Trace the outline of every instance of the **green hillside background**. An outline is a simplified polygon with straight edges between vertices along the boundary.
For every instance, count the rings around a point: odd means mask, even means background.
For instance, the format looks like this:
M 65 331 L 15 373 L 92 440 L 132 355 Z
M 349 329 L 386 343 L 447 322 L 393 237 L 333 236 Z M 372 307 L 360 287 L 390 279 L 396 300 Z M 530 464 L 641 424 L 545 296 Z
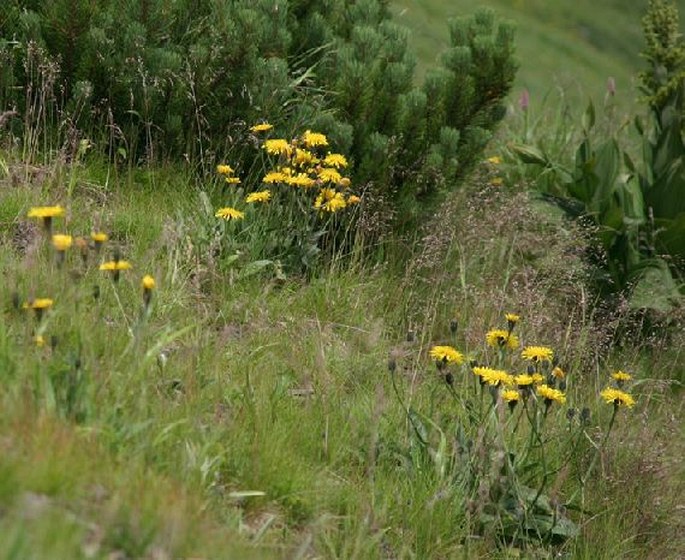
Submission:
M 642 67 L 640 53 L 643 46 L 641 23 L 648 0 L 491 0 L 487 2 L 472 0 L 396 0 L 391 3 L 397 20 L 411 29 L 411 44 L 418 58 L 417 75 L 421 76 L 447 46 L 449 40 L 447 22 L 449 18 L 472 13 L 479 7 L 491 7 L 501 16 L 517 23 L 516 48 L 520 66 L 512 99 L 524 88 L 529 90 L 532 102 L 560 90 L 573 101 L 591 96 L 598 100 L 604 96 L 608 77 L 614 77 L 619 92 L 631 91 L 630 96 L 621 96 L 623 105 L 633 104 L 639 96 L 636 86 L 636 74 Z M 679 0 L 677 4 L 681 14 L 685 11 L 685 1 Z

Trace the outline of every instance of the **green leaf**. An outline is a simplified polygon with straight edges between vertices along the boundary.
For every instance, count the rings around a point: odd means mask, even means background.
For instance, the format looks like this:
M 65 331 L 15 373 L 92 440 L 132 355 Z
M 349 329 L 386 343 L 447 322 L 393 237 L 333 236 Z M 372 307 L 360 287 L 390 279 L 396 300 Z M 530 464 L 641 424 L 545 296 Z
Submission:
M 551 165 L 551 163 L 541 150 L 530 145 L 514 144 L 509 146 L 514 153 L 523 163 L 530 164 L 537 164 L 545 166 Z

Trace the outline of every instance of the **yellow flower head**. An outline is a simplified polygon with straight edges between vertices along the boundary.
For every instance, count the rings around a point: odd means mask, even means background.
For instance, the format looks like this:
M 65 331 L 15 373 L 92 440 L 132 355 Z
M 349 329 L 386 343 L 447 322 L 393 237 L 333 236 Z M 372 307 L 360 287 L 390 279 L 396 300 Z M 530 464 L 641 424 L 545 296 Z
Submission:
M 341 182 L 342 178 L 340 174 L 336 169 L 332 168 L 322 168 L 318 173 L 318 177 L 322 182 L 337 183 Z
M 520 320 L 520 316 L 516 314 L 512 313 L 507 313 L 506 312 L 505 317 L 508 323 L 512 325 L 517 323 Z
M 54 247 L 57 251 L 64 252 L 72 246 L 73 240 L 72 235 L 60 234 L 54 234 L 52 237 L 52 243 Z
M 302 137 L 304 145 L 310 148 L 320 146 L 328 146 L 328 141 L 325 135 L 320 133 L 313 132 L 309 130 L 306 130 Z
M 519 341 L 517 336 L 505 330 L 497 329 L 492 329 L 486 335 L 486 341 L 488 345 L 494 348 L 501 348 L 506 347 L 514 351 L 519 345 Z
M 39 348 L 43 347 L 45 344 L 45 340 L 43 336 L 39 334 L 34 337 L 34 341 L 35 345 Z
M 132 268 L 132 266 L 130 262 L 123 260 L 117 260 L 115 261 L 108 261 L 100 265 L 99 270 L 104 271 L 108 271 L 112 272 L 117 271 L 128 270 Z
M 347 203 L 348 205 L 360 203 L 361 199 L 359 196 L 354 195 L 350 195 L 347 199 Z
M 555 377 L 557 379 L 563 379 L 567 376 L 563 369 L 557 366 L 557 367 L 553 368 L 551 375 Z
M 431 348 L 429 354 L 434 360 L 459 365 L 463 363 L 463 354 L 451 346 L 444 346 L 436 345 Z
M 494 186 L 501 186 L 503 183 L 503 178 L 501 177 L 494 177 L 491 181 L 491 185 Z
M 326 155 L 323 161 L 323 165 L 328 167 L 332 167 L 338 169 L 347 167 L 348 163 L 344 155 L 336 153 L 330 153 Z
M 314 203 L 314 209 L 321 210 L 333 213 L 340 209 L 345 208 L 347 204 L 342 193 L 341 193 L 329 188 L 322 188 Z
M 234 185 L 232 184 L 240 184 L 241 182 L 240 178 L 238 177 L 226 177 L 224 181 L 228 184 Z
M 250 126 L 250 131 L 255 133 L 268 131 L 272 129 L 273 127 L 274 126 L 266 122 L 262 123 L 260 123 L 252 126 L 251 128 Z
M 309 166 L 314 164 L 318 161 L 314 154 L 308 150 L 296 148 L 294 158 L 293 156 L 292 163 L 295 165 L 302 167 Z
M 262 190 L 264 191 L 259 191 L 251 193 L 246 197 L 246 203 L 263 203 L 268 202 L 271 198 L 271 192 L 268 190 Z
M 58 205 L 58 206 L 35 207 L 31 207 L 27 215 L 30 218 L 39 218 L 43 219 L 56 217 L 60 217 L 64 216 L 65 212 L 64 208 Z
M 620 383 L 627 382 L 625 381 L 629 381 L 632 379 L 632 375 L 628 373 L 619 370 L 611 374 L 611 377 L 616 381 Z
M 514 377 L 503 370 L 499 370 L 490 368 L 482 368 L 483 371 L 481 372 L 480 376 L 482 380 L 490 385 L 494 386 L 505 385 L 513 385 L 514 381 Z
M 288 141 L 284 139 L 269 139 L 264 142 L 263 147 L 269 154 L 274 155 L 284 155 L 289 157 L 292 152 L 292 147 Z
M 37 298 L 32 300 L 26 304 L 24 304 L 24 308 L 30 308 L 36 310 L 42 310 L 47 309 L 53 306 L 54 302 L 51 298 Z
M 517 386 L 522 387 L 529 386 L 534 384 L 534 379 L 531 375 L 525 374 L 521 374 L 514 377 L 514 381 Z
M 146 275 L 142 278 L 141 285 L 143 289 L 148 291 L 154 289 L 156 284 L 155 280 L 150 274 Z
M 216 169 L 217 173 L 223 175 L 230 175 L 234 173 L 234 169 L 229 165 L 225 164 L 219 164 Z
M 535 362 L 550 361 L 553 359 L 553 350 L 547 347 L 539 346 L 531 346 L 524 348 L 521 355 L 524 359 Z
M 233 220 L 239 220 L 244 218 L 244 212 L 243 212 L 231 207 L 225 207 L 220 209 L 215 213 L 215 217 L 224 219 L 228 221 Z
M 521 397 L 520 393 L 518 391 L 509 389 L 511 390 L 506 390 L 502 391 L 502 399 L 506 402 L 510 403 L 519 401 Z
M 546 404 L 550 404 L 553 402 L 557 402 L 563 405 L 566 401 L 566 397 L 562 391 L 550 387 L 546 384 L 542 384 L 537 387 L 537 394 L 544 399 Z
M 92 232 L 91 235 L 91 239 L 97 244 L 101 244 L 107 241 L 109 236 L 105 233 L 101 232 Z
M 351 184 L 351 180 L 347 177 L 342 177 L 339 182 L 339 185 L 343 188 L 348 188 L 350 185 Z
M 273 171 L 266 174 L 262 180 L 262 182 L 268 184 L 284 182 L 290 177 L 284 173 L 280 171 Z
M 284 182 L 289 185 L 298 187 L 307 188 L 311 187 L 315 185 L 315 180 L 310 177 L 305 173 L 299 173 L 293 176 L 287 176 Z
M 632 408 L 635 404 L 634 398 L 629 394 L 620 390 L 609 387 L 606 387 L 599 395 L 609 404 L 614 404 L 616 407 L 621 406 Z
M 543 383 L 544 379 L 544 378 L 541 374 L 536 372 L 531 375 L 532 379 L 533 379 L 533 383 L 537 385 Z
M 488 162 L 494 165 L 498 165 L 502 163 L 502 160 L 500 156 L 492 156 L 487 159 Z

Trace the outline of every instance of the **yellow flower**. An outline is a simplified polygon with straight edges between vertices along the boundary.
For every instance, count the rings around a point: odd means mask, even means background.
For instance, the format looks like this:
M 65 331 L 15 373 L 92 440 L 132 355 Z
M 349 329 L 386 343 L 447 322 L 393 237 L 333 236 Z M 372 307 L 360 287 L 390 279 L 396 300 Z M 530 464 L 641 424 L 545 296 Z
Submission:
M 91 234 L 91 238 L 96 244 L 100 244 L 105 242 L 108 240 L 108 236 L 106 233 L 100 232 L 92 232 Z
M 54 302 L 51 298 L 36 298 L 24 305 L 24 308 L 30 308 L 36 310 L 42 310 L 47 309 L 53 306 Z
M 263 132 L 271 130 L 274 126 L 266 122 L 263 123 L 260 123 L 250 127 L 250 131 L 255 133 L 259 132 Z
M 509 389 L 511 390 L 508 390 L 502 391 L 502 396 L 503 400 L 509 403 L 516 402 L 520 400 L 520 394 L 518 391 Z
M 225 181 L 227 184 L 239 184 L 242 182 L 241 181 L 239 177 L 227 177 L 226 176 Z
M 506 319 L 509 324 L 515 324 L 520 320 L 520 316 L 516 314 L 512 313 L 506 313 L 505 316 Z
M 534 383 L 534 379 L 531 375 L 525 374 L 521 374 L 514 377 L 514 381 L 517 386 L 522 387 L 529 386 Z
M 306 130 L 302 137 L 304 143 L 307 147 L 328 146 L 328 141 L 325 135 L 320 133 L 313 132 L 309 130 Z
M 616 407 L 621 406 L 625 406 L 631 409 L 635 404 L 635 399 L 629 394 L 620 390 L 609 387 L 606 387 L 600 394 L 606 403 L 615 405 Z
M 502 177 L 494 177 L 491 181 L 491 185 L 494 186 L 500 186 L 503 184 L 503 180 Z
M 287 177 L 284 182 L 289 185 L 292 186 L 307 188 L 311 187 L 315 185 L 315 180 L 310 177 L 304 173 L 299 173 L 295 175 Z
M 322 168 L 318 173 L 318 177 L 322 182 L 339 183 L 342 179 L 341 175 L 336 169 L 332 168 Z
M 290 156 L 292 152 L 292 148 L 288 141 L 284 139 L 272 139 L 264 141 L 263 147 L 269 154 L 276 155 L 283 155 Z
M 553 357 L 553 350 L 547 347 L 539 346 L 531 346 L 524 348 L 521 355 L 524 359 L 535 362 L 551 361 Z
M 540 397 L 544 398 L 546 404 L 550 404 L 555 401 L 563 405 L 566 401 L 566 397 L 562 391 L 550 387 L 546 384 L 543 384 L 537 387 L 537 393 Z
M 480 376 L 482 380 L 490 385 L 496 386 L 503 385 L 513 385 L 514 377 L 503 370 L 499 370 L 490 368 L 481 368 L 482 369 Z
M 628 381 L 632 380 L 632 375 L 629 374 L 625 372 L 619 370 L 611 374 L 611 377 L 618 382 L 622 383 Z
M 347 177 L 342 177 L 339 182 L 339 185 L 344 188 L 348 188 L 350 186 L 351 182 L 351 180 Z
M 64 216 L 65 212 L 64 208 L 58 205 L 59 206 L 34 207 L 30 208 L 27 216 L 30 218 L 39 218 L 43 219 L 56 217 L 60 217 Z
M 155 288 L 156 283 L 154 279 L 150 274 L 146 275 L 142 278 L 141 285 L 144 290 L 151 290 Z
M 218 164 L 216 170 L 218 174 L 226 175 L 230 175 L 234 173 L 234 169 L 229 165 L 225 164 Z
M 362 199 L 358 196 L 354 195 L 350 195 L 347 199 L 347 204 L 356 204 L 360 202 L 361 200 Z
M 52 242 L 54 247 L 57 251 L 64 252 L 72 246 L 73 239 L 71 235 L 61 234 L 54 234 L 52 237 Z
M 536 372 L 531 375 L 532 378 L 535 385 L 542 383 L 544 381 L 544 377 L 539 373 Z
M 274 183 L 285 182 L 289 176 L 284 173 L 280 171 L 273 171 L 266 174 L 262 180 L 262 182 L 267 184 Z
M 262 190 L 264 191 L 259 191 L 251 193 L 246 197 L 246 203 L 251 203 L 258 202 L 262 203 L 267 202 L 271 199 L 271 192 L 268 190 Z
M 328 188 L 322 188 L 313 205 L 315 209 L 327 211 L 332 213 L 338 210 L 346 207 L 346 202 L 342 193 L 336 192 L 335 190 Z
M 496 348 L 501 348 L 505 346 L 514 351 L 519 345 L 519 341 L 517 336 L 505 330 L 497 329 L 492 329 L 486 335 L 486 341 L 489 346 Z
M 323 164 L 328 167 L 332 167 L 338 169 L 342 168 L 347 167 L 348 163 L 344 155 L 336 153 L 330 153 L 326 155 L 323 161 Z
M 130 262 L 123 260 L 117 260 L 115 261 L 109 261 L 101 264 L 98 270 L 105 271 L 110 271 L 112 272 L 117 271 L 128 270 L 132 268 L 132 266 Z
M 244 212 L 243 212 L 231 207 L 225 207 L 220 209 L 215 213 L 215 217 L 224 219 L 228 221 L 233 220 L 239 220 L 244 218 Z
M 492 156 L 487 159 L 488 162 L 494 165 L 498 165 L 502 163 L 501 157 L 499 156 Z
M 35 345 L 39 348 L 43 347 L 45 345 L 45 341 L 43 336 L 39 334 L 34 337 L 34 341 Z
M 564 379 L 566 375 L 566 374 L 561 368 L 557 366 L 552 370 L 551 374 L 557 379 Z
M 430 356 L 437 361 L 440 361 L 448 363 L 453 363 L 459 366 L 463 361 L 463 354 L 451 346 L 443 346 L 437 345 L 432 347 L 429 353 Z
M 309 165 L 313 165 L 317 160 L 312 152 L 303 149 L 297 148 L 295 151 L 295 155 L 292 160 L 292 163 L 301 167 Z

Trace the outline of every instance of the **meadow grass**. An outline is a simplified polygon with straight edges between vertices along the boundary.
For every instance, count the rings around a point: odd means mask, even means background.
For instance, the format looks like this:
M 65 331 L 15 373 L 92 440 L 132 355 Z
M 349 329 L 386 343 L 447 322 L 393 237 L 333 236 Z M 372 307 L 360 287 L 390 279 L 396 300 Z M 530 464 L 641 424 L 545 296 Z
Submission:
M 175 167 L 116 173 L 97 162 L 49 165 L 29 175 L 15 155 L 3 151 L 0 228 L 3 317 L 0 341 L 0 446 L 0 486 L 2 558 L 146 557 L 265 558 L 487 558 L 564 556 L 583 558 L 676 558 L 683 548 L 678 498 L 682 493 L 682 429 L 676 421 L 683 407 L 675 381 L 682 369 L 683 341 L 677 330 L 654 331 L 651 339 L 615 336 L 627 323 L 620 309 L 597 307 L 587 286 L 586 241 L 579 229 L 537 209 L 524 192 L 493 185 L 498 165 L 487 163 L 416 236 L 401 243 L 402 260 L 373 265 L 336 259 L 312 276 L 279 278 L 269 269 L 241 277 L 242 260 L 226 273 L 194 231 L 206 221 L 201 194 L 207 187 Z M 455 420 L 466 421 L 465 408 L 453 398 L 427 352 L 433 344 L 455 344 L 468 358 L 483 361 L 495 359 L 483 336 L 513 310 L 523 317 L 517 328 L 523 344 L 553 345 L 568 372 L 567 406 L 592 411 L 571 466 L 552 475 L 545 491 L 553 502 L 580 492 L 569 515 L 580 528 L 578 537 L 552 541 L 502 538 L 502 527 L 483 525 L 483 508 L 490 507 L 496 471 L 481 470 L 475 481 L 463 478 L 464 466 L 493 469 L 504 447 L 492 430 L 508 417 L 500 404 L 484 417 L 485 432 L 463 425 L 477 452 L 465 460 Z M 52 228 L 81 236 L 100 229 L 111 236 L 98 255 L 90 249 L 85 263 L 74 246 L 60 267 L 39 222 L 26 218 L 30 206 L 61 203 L 68 211 Z M 617 368 L 634 373 L 635 410 L 621 410 L 611 435 L 601 444 L 612 410 L 597 395 Z M 552 435 L 545 460 L 557 465 L 569 450 L 565 408 L 554 409 L 548 420 Z M 116 282 L 97 266 L 116 249 L 134 266 Z M 454 371 L 456 388 L 469 401 L 473 376 L 466 364 Z M 43 296 L 55 301 L 40 320 L 21 305 Z M 145 273 L 157 279 L 150 306 L 146 311 L 139 282 Z M 577 481 L 594 461 L 591 477 L 580 488 Z M 425 431 L 425 445 L 417 439 L 416 426 Z M 474 397 L 486 411 L 489 397 Z

